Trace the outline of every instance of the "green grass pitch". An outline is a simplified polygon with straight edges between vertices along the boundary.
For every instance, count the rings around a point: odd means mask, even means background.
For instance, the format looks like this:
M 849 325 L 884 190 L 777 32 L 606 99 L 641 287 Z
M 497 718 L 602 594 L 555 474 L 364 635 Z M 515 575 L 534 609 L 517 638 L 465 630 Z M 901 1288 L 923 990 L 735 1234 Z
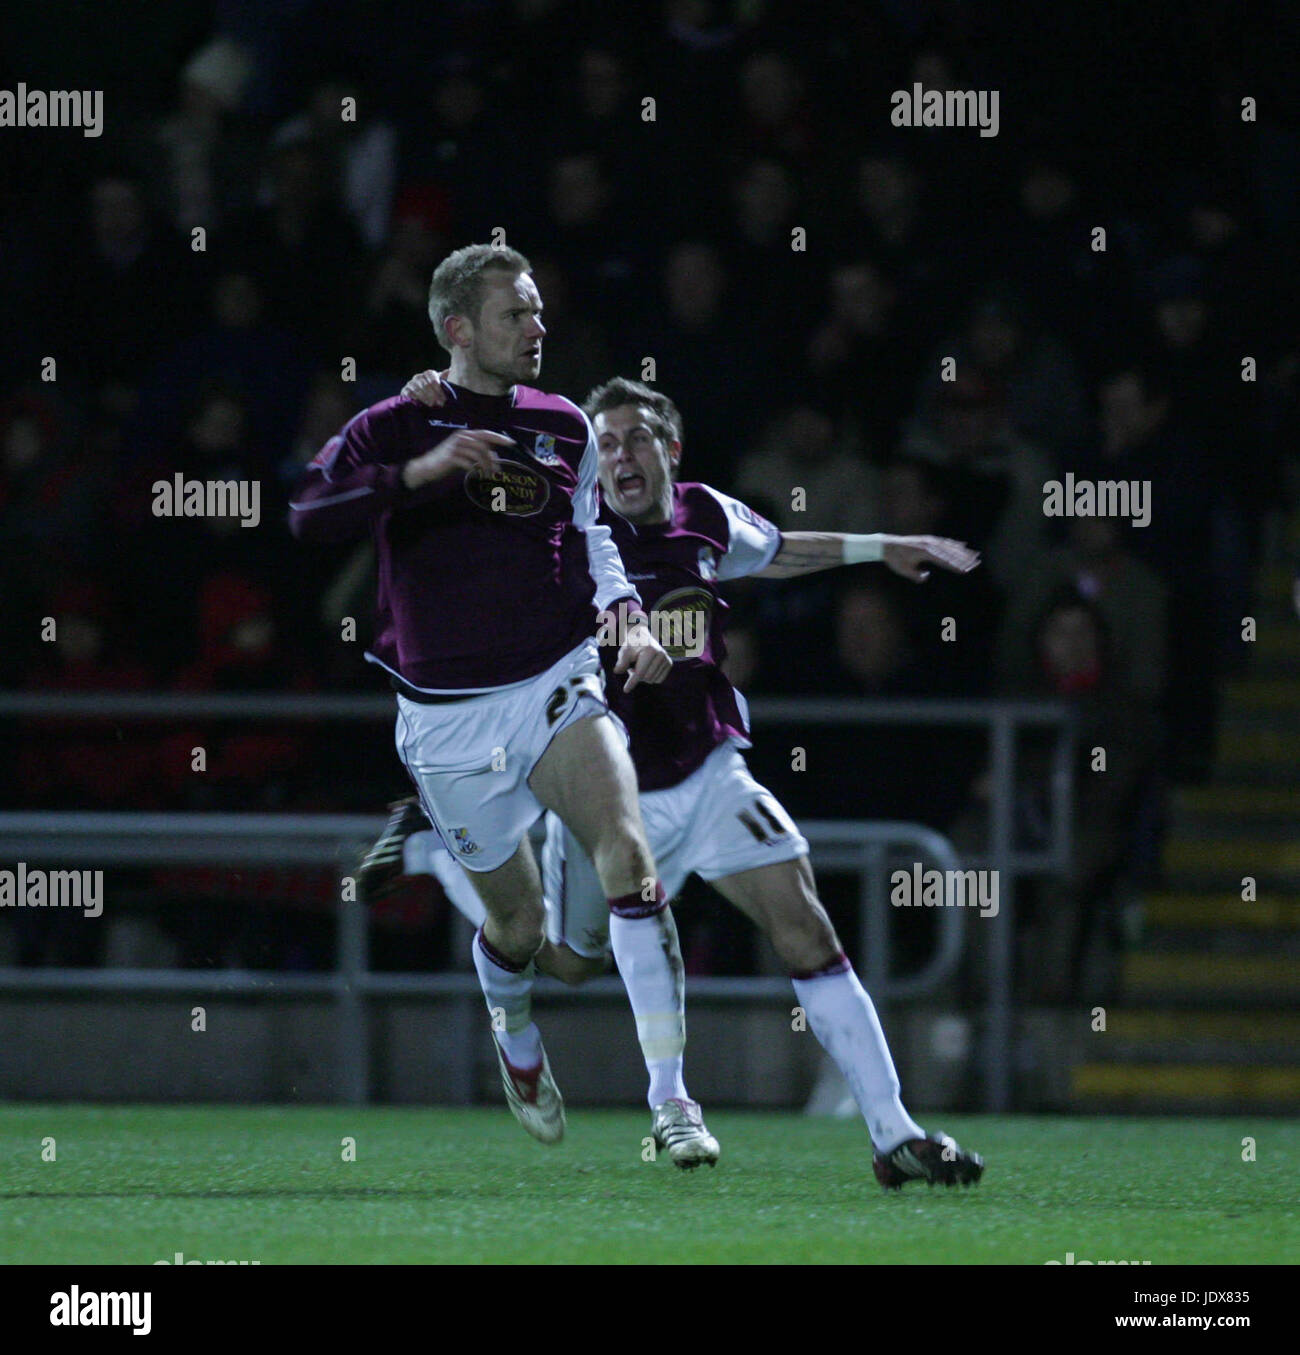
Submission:
M 1294 1163 L 1300 1159 L 1300 1125 L 1276 1119 L 1115 1119 L 931 1116 L 924 1120 L 984 1154 L 988 1167 L 983 1184 L 967 1191 L 912 1186 L 886 1196 L 871 1176 L 869 1144 L 860 1124 L 790 1115 L 712 1112 L 707 1117 L 724 1150 L 719 1167 L 688 1173 L 642 1158 L 649 1114 L 572 1109 L 566 1141 L 551 1150 L 530 1140 L 504 1109 L 0 1106 L 0 1263 L 151 1263 L 168 1258 L 272 1263 L 1042 1263 L 1064 1259 L 1166 1263 L 1281 1263 L 1300 1257 L 1300 1213 Z M 1243 1161 L 1243 1138 L 1254 1139 L 1256 1161 Z M 53 1138 L 56 1161 L 42 1161 L 43 1141 Z M 344 1161 L 344 1139 L 355 1139 L 355 1161 Z

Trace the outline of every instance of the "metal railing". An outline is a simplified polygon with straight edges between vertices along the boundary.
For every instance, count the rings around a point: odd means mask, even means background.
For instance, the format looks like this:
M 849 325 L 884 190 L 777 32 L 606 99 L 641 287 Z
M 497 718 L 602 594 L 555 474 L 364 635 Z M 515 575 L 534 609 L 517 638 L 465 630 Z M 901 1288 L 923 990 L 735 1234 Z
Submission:
M 1015 886 L 1020 876 L 1066 870 L 1071 850 L 1073 724 L 1066 704 L 1048 701 L 792 699 L 755 699 L 750 709 L 754 725 L 853 726 L 878 723 L 989 728 L 990 743 L 989 849 L 958 862 L 948 839 L 918 824 L 817 821 L 800 825 L 821 868 L 858 870 L 862 903 L 859 921 L 864 980 L 880 1002 L 933 992 L 957 967 L 965 933 L 961 909 L 939 908 L 939 951 L 922 972 L 900 981 L 890 977 L 888 910 L 881 881 L 888 845 L 911 843 L 945 871 L 965 867 L 998 871 L 999 908 L 990 928 L 990 969 L 982 1062 L 987 1109 L 1001 1112 L 1011 1106 Z M 0 858 L 108 865 L 185 863 L 314 865 L 336 862 L 373 837 L 379 822 L 363 815 L 0 813 Z M 360 904 L 339 904 L 338 969 L 331 975 L 290 975 L 253 971 L 0 969 L 0 991 L 191 991 L 332 994 L 339 1004 L 344 1097 L 364 1101 L 368 1086 L 363 1007 L 367 996 L 436 995 L 481 1000 L 473 975 L 376 975 L 367 970 L 366 918 Z M 145 721 L 192 719 L 368 721 L 392 719 L 392 698 L 356 696 L 0 693 L 0 716 Z M 1055 730 L 1050 777 L 1050 835 L 1046 848 L 1022 851 L 1014 843 L 1016 738 L 1023 726 Z M 695 996 L 728 1000 L 765 999 L 789 991 L 784 979 L 694 979 L 689 988 Z M 621 991 L 617 980 L 598 980 L 577 991 L 604 996 Z
M 346 865 L 376 835 L 383 821 L 363 816 L 233 814 L 22 814 L 0 814 L 0 857 L 73 865 L 253 864 L 271 861 L 291 865 Z M 0 992 L 205 993 L 233 996 L 331 996 L 339 1016 L 338 1083 L 344 1101 L 363 1104 L 369 1097 L 370 1076 L 364 1005 L 367 998 L 421 996 L 458 998 L 464 1031 L 473 1031 L 472 1019 L 483 999 L 474 974 L 378 974 L 368 968 L 367 910 L 359 901 L 340 898 L 337 908 L 337 962 L 332 973 L 286 974 L 275 971 L 111 968 L 0 968 Z M 821 868 L 855 870 L 859 876 L 861 937 L 867 986 L 884 1002 L 931 993 L 956 972 L 964 945 L 963 919 L 953 910 L 942 910 L 936 952 L 920 971 L 897 980 L 890 975 L 889 907 L 882 869 L 890 846 L 910 845 L 941 870 L 957 870 L 960 864 L 950 842 L 930 829 L 918 824 L 814 821 L 800 825 Z M 790 992 L 785 978 L 691 978 L 688 987 L 691 998 L 736 1001 L 779 998 Z M 624 993 L 619 979 L 597 979 L 574 991 L 542 977 L 541 990 L 609 997 Z M 465 1089 L 471 1082 L 472 1040 L 457 1041 L 461 1065 L 451 1082 Z
M 971 868 L 996 870 L 999 882 L 999 911 L 991 929 L 983 1064 L 985 1072 L 985 1106 L 992 1113 L 1011 1109 L 1016 884 L 1021 876 L 1048 873 L 1063 874 L 1070 866 L 1072 845 L 1074 716 L 1066 702 L 955 699 L 880 701 L 771 698 L 751 705 L 754 722 L 847 725 L 880 723 L 988 727 L 990 734 L 990 785 L 987 853 L 966 853 L 965 862 Z M 1021 850 L 1015 845 L 1016 739 L 1021 726 L 1055 730 L 1049 777 L 1049 843 L 1043 850 Z

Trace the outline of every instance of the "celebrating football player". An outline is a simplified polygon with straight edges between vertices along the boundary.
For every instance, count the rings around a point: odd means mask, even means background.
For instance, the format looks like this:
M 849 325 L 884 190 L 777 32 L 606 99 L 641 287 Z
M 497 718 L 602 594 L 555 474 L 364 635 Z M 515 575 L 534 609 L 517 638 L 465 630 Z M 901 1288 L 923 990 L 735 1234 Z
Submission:
M 847 1079 L 874 1143 L 874 1174 L 887 1189 L 914 1179 L 949 1185 L 979 1181 L 983 1160 L 943 1135 L 927 1135 L 901 1102 L 899 1081 L 872 999 L 859 982 L 816 892 L 805 840 L 779 802 L 753 779 L 739 750 L 750 745 L 746 705 L 723 673 L 724 613 L 716 585 L 745 576 L 786 578 L 858 562 L 879 561 L 905 577 L 923 581 L 932 566 L 967 573 L 980 557 L 962 543 L 942 538 L 781 532 L 742 503 L 706 485 L 679 481 L 683 425 L 670 398 L 638 382 L 617 378 L 594 389 L 584 406 L 597 435 L 604 522 L 651 612 L 653 631 L 674 637 L 672 673 L 662 685 L 629 691 L 609 683 L 609 703 L 628 730 L 648 838 L 669 897 L 695 872 L 761 927 L 792 976 L 795 992 L 818 1039 Z M 574 834 L 555 815 L 548 815 L 542 865 L 549 937 L 537 960 L 545 970 L 573 983 L 606 969 L 609 946 L 606 906 L 597 875 Z M 673 995 L 683 1005 L 669 1013 L 648 994 L 636 997 L 642 977 L 615 953 L 638 1016 L 638 1033 L 650 1075 L 654 1137 L 683 1168 L 716 1161 L 719 1148 L 683 1083 L 684 989 Z M 454 863 L 408 801 L 398 803 L 385 831 L 361 867 L 371 896 L 390 886 L 399 873 L 435 873 L 459 908 L 477 923 L 478 906 Z M 430 406 L 447 406 L 449 391 L 436 372 L 414 378 L 405 391 Z
M 543 1143 L 563 1135 L 564 1111 L 530 1007 L 535 957 L 545 940 L 542 887 L 527 831 L 545 809 L 554 813 L 588 854 L 603 894 L 615 955 L 662 991 L 670 1010 L 683 978 L 676 933 L 639 814 L 635 775 L 622 731 L 608 715 L 591 619 L 593 606 L 608 615 L 621 635 L 612 685 L 634 689 L 666 679 L 672 663 L 650 634 L 638 595 L 627 580 L 607 523 L 598 523 L 597 446 L 589 420 L 575 404 L 524 385 L 540 372 L 543 305 L 526 259 L 514 250 L 476 244 L 449 255 L 433 273 L 428 311 L 438 340 L 451 355 L 443 407 L 435 412 L 408 398 L 391 398 L 362 411 L 325 445 L 301 478 L 291 503 L 290 527 L 301 538 L 337 543 L 370 532 L 376 545 L 379 579 L 376 636 L 366 657 L 386 674 L 397 696 L 396 744 L 438 838 L 468 872 L 480 921 L 472 955 L 492 1021 L 506 1097 L 522 1125 Z

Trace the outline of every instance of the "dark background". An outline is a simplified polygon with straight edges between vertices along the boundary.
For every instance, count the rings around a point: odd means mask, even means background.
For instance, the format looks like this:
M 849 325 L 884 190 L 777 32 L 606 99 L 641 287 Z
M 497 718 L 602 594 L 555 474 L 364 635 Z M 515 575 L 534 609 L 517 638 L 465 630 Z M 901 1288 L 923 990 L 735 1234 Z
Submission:
M 289 540 L 283 503 L 299 469 L 350 415 L 442 360 L 423 309 L 429 274 L 444 253 L 498 229 L 533 261 L 550 326 L 541 384 L 577 399 L 616 371 L 639 378 L 647 356 L 686 420 L 684 475 L 739 495 L 789 529 L 932 531 L 961 536 L 985 552 L 979 575 L 914 588 L 876 568 L 733 589 L 733 674 L 750 695 L 1058 695 L 1076 704 L 1083 731 L 1115 751 L 1117 774 L 1079 800 L 1080 868 L 1061 885 L 1079 915 L 1109 923 L 1118 881 L 1156 878 L 1169 787 L 1211 775 L 1221 685 L 1246 662 L 1239 627 L 1293 500 L 1297 356 L 1297 12 L 1284 6 L 953 3 L 332 3 L 235 0 L 211 4 L 31 6 L 0 21 L 0 88 L 103 89 L 105 131 L 0 129 L 0 683 L 14 690 L 379 691 L 363 660 L 371 593 L 366 553 L 306 548 Z M 187 728 L 3 721 L 4 808 L 376 810 L 406 787 L 387 731 L 297 724 Z M 982 804 L 983 739 L 946 730 L 767 730 L 751 763 L 796 815 L 917 818 L 974 843 Z M 331 873 L 124 872 L 116 888 L 168 935 L 180 963 L 321 967 L 331 962 Z M 1067 472 L 1152 481 L 1153 526 L 1067 524 L 1041 516 L 1042 483 Z M 150 484 L 173 474 L 261 481 L 261 526 L 152 517 Z M 376 963 L 415 969 L 447 962 L 446 905 L 413 887 L 376 917 Z M 889 95 L 915 81 L 1000 93 L 1000 130 L 893 128 Z M 695 972 L 749 972 L 758 960 L 748 928 L 704 902 L 682 918 Z M 9 926 L 15 963 L 96 962 L 104 932 L 25 916 Z M 1031 747 L 1020 804 L 1022 842 L 1040 833 L 1043 766 Z M 808 748 L 809 773 L 790 772 L 791 745 Z M 208 747 L 209 772 L 191 774 L 188 751 Z M 958 382 L 938 382 L 943 355 L 958 358 Z M 359 643 L 338 640 L 345 615 L 359 618 Z M 832 880 L 826 893 L 843 922 L 848 902 Z M 58 619 L 60 643 L 41 642 L 45 616 Z M 943 616 L 958 620 L 956 643 L 937 638 Z M 1260 366 L 1255 385 L 1239 377 L 1244 354 Z M 338 119 L 346 95 L 358 99 L 356 123 Z

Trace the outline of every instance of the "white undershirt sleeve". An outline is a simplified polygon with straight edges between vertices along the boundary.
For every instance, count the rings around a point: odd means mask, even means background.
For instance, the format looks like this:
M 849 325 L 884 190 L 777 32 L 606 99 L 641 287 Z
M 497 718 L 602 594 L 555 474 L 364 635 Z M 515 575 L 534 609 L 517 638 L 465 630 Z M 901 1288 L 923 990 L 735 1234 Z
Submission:
M 573 500 L 573 522 L 585 534 L 590 574 L 596 586 L 594 604 L 598 610 L 604 610 L 620 599 L 633 597 L 640 606 L 640 596 L 627 579 L 623 563 L 608 527 L 597 521 L 600 506 L 597 476 L 598 453 L 595 436 L 589 420 L 583 415 L 589 439 L 580 464 L 578 481 Z
M 718 564 L 717 578 L 721 581 L 737 579 L 760 571 L 770 565 L 781 547 L 782 537 L 776 526 L 741 502 L 710 487 L 704 486 L 718 502 L 726 515 L 729 534 L 727 550 Z

